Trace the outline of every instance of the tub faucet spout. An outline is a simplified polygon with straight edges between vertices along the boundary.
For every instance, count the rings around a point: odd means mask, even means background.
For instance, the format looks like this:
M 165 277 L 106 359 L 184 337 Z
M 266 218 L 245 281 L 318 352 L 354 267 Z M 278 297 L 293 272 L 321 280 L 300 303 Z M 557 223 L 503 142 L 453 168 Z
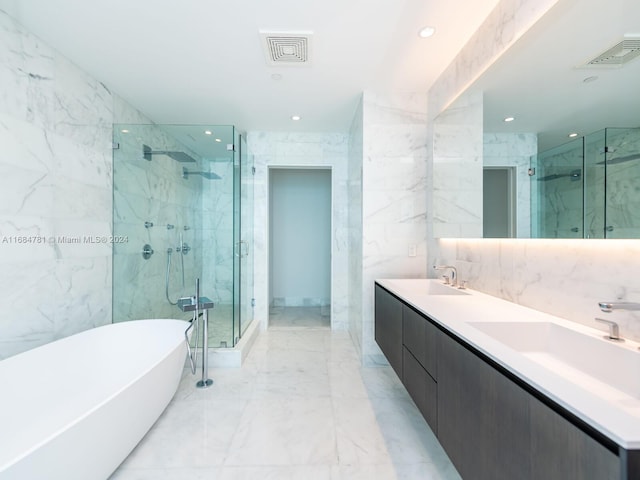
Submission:
M 640 310 L 640 303 L 634 302 L 603 302 L 599 302 L 600 310 L 606 313 L 610 313 L 616 310 Z

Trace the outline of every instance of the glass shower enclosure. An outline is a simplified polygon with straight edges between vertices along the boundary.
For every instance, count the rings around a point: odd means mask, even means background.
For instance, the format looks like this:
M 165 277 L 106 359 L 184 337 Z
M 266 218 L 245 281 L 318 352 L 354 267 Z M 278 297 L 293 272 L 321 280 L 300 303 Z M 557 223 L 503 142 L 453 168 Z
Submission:
M 209 316 L 209 347 L 234 347 L 253 319 L 253 262 L 251 253 L 253 192 L 253 161 L 246 148 L 246 137 L 233 126 L 193 125 L 115 124 L 113 135 L 113 235 L 118 241 L 113 243 L 113 322 L 138 319 L 169 318 L 190 319 L 176 305 L 179 298 L 195 295 L 195 279 L 200 278 L 201 295 L 211 298 L 215 305 Z
M 531 160 L 531 188 L 532 238 L 640 238 L 640 132 L 640 128 L 606 128 L 534 156 Z

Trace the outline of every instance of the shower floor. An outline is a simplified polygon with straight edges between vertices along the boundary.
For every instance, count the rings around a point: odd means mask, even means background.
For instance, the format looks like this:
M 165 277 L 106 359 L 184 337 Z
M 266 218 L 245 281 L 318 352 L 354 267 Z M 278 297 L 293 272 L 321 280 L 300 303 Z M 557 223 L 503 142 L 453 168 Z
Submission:
M 234 335 L 239 337 L 239 332 L 234 332 L 233 317 L 233 305 L 216 304 L 213 309 L 209 312 L 208 327 L 208 346 L 212 348 L 227 347 L 233 347 L 234 343 Z

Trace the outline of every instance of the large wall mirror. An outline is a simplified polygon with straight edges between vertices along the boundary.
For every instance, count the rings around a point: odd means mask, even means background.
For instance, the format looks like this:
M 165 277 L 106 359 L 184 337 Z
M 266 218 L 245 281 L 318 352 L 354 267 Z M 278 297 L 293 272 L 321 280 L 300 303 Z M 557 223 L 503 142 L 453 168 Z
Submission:
M 640 238 L 640 2 L 636 0 L 561 0 L 509 49 L 451 105 L 436 118 L 434 125 L 434 231 L 437 237 L 602 238 Z

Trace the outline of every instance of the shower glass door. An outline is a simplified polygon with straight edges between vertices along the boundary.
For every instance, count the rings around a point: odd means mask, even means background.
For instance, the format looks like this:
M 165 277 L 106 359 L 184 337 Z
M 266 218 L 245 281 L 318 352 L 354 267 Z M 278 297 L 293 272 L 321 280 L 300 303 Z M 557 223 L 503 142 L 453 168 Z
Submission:
M 241 322 L 251 322 L 242 318 L 245 299 L 241 292 L 252 291 L 252 275 L 248 284 L 243 272 L 252 273 L 253 268 L 247 245 L 240 244 L 242 256 L 236 256 L 236 245 L 241 239 L 241 220 L 248 216 L 242 209 L 252 203 L 241 201 L 250 195 L 242 190 L 253 186 L 241 182 L 243 162 L 235 128 L 231 126 L 131 124 L 114 125 L 113 237 L 127 239 L 113 246 L 113 322 L 150 318 L 191 318 L 178 309 L 176 302 L 181 297 L 194 295 L 196 278 L 200 279 L 201 295 L 212 299 L 215 305 L 209 316 L 209 347 L 233 347 L 241 334 Z

